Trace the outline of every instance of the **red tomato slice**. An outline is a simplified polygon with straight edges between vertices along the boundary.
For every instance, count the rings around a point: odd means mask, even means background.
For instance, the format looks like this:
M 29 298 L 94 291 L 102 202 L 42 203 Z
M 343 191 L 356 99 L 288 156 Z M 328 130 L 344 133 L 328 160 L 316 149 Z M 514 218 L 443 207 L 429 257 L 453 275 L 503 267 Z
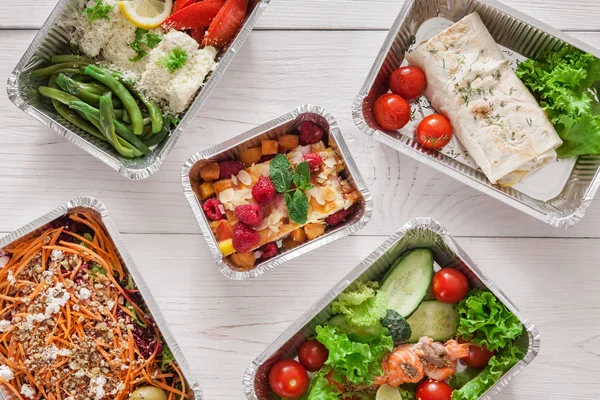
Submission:
M 196 0 L 175 0 L 172 11 L 172 14 L 196 2 L 194 1 Z
M 219 49 L 228 44 L 234 37 L 243 23 L 248 5 L 249 0 L 226 0 L 225 4 L 211 23 L 209 28 L 202 43 L 203 46 L 212 46 Z
M 210 25 L 219 12 L 224 7 L 225 2 L 220 0 L 204 0 L 204 1 L 190 5 L 169 16 L 163 23 L 162 26 L 167 29 L 171 28 L 177 30 L 182 30 L 194 28 L 206 27 Z
M 192 38 L 198 42 L 200 45 L 207 31 L 207 28 L 203 27 L 204 28 L 194 28 L 190 29 L 189 34 Z
M 420 382 L 417 387 L 416 395 L 417 399 L 424 400 L 451 400 L 452 394 L 453 389 L 448 384 L 444 382 L 439 382 L 431 379 L 427 379 Z

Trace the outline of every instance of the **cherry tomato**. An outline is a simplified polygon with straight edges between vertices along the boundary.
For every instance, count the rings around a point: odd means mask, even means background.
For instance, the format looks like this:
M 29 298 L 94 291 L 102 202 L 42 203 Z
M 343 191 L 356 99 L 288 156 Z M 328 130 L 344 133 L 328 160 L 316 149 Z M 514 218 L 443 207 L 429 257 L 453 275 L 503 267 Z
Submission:
M 494 352 L 487 349 L 484 344 L 482 347 L 472 344 L 471 344 L 469 348 L 469 355 L 466 357 L 461 359 L 468 366 L 472 368 L 482 368 L 488 365 L 490 359 L 494 356 Z M 463 340 L 459 338 L 459 343 L 468 343 L 468 341 Z
M 309 379 L 306 369 L 299 363 L 294 360 L 279 360 L 272 368 L 269 374 L 269 384 L 274 393 L 281 397 L 286 398 L 295 399 L 303 395 L 309 387 Z
M 443 382 L 436 381 L 431 379 L 427 379 L 420 382 L 417 387 L 416 394 L 416 398 L 420 400 L 451 400 L 452 394 L 453 389 L 447 383 Z
M 322 368 L 328 358 L 329 353 L 326 347 L 317 341 L 315 340 L 308 340 L 301 345 L 298 351 L 298 357 L 300 362 L 307 370 L 311 372 L 315 372 Z
M 426 81 L 426 77 L 423 71 L 419 68 L 415 66 L 405 66 L 395 70 L 392 74 L 391 73 L 389 84 L 391 91 L 407 100 L 411 100 L 415 99 L 423 94 L 427 85 Z
M 432 149 L 439 149 L 447 145 L 450 141 L 452 137 L 452 126 L 449 120 L 445 117 L 439 114 L 432 114 L 421 121 L 417 129 L 417 140 L 424 147 Z
M 452 304 L 457 303 L 463 299 L 468 293 L 469 287 L 468 281 L 464 274 L 457 270 L 452 268 L 443 268 L 434 275 L 432 283 L 433 294 L 438 301 Z
M 379 97 L 374 104 L 374 111 L 375 119 L 384 130 L 398 130 L 405 126 L 410 121 L 410 106 L 403 98 L 395 94 L 387 93 Z

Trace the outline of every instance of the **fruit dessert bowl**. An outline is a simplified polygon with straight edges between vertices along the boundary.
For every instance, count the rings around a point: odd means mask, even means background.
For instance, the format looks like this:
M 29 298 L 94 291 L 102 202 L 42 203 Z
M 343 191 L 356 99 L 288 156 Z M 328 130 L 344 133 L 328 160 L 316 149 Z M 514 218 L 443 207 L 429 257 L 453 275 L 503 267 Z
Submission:
M 334 118 L 320 106 L 304 105 L 232 139 L 192 156 L 182 168 L 182 182 L 185 195 L 203 232 L 217 266 L 226 277 L 236 280 L 255 278 L 293 258 L 362 229 L 370 218 L 372 211 L 371 196 L 355 164 Z

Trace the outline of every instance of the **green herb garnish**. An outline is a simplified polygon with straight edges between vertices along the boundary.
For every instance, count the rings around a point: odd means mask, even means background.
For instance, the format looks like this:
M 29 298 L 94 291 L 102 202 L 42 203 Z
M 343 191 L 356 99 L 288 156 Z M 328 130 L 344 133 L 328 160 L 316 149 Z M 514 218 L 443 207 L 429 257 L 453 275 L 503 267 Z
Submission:
M 131 303 L 127 302 L 126 304 L 126 308 L 130 311 L 133 316 L 133 318 L 137 324 L 141 327 L 145 328 L 147 325 L 143 322 L 142 321 L 137 314 L 136 310 L 135 309 Z
M 175 360 L 173 355 L 171 351 L 167 346 L 163 345 L 162 350 L 162 354 L 160 364 L 160 369 L 164 372 L 166 372 L 171 366 Z
M 152 49 L 156 47 L 160 42 L 162 40 L 160 36 L 147 30 L 141 28 L 137 28 L 135 32 L 135 40 L 128 46 L 135 51 L 136 51 L 137 55 L 129 60 L 132 62 L 135 62 L 140 60 L 145 57 L 148 53 L 147 48 Z
M 270 177 L 277 191 L 284 194 L 289 216 L 291 220 L 299 224 L 304 224 L 307 222 L 309 205 L 307 197 L 303 191 L 311 190 L 314 186 L 310 182 L 310 168 L 307 162 L 302 162 L 297 165 L 295 170 L 292 170 L 288 160 L 284 155 L 279 154 L 271 161 L 270 168 Z
M 86 8 L 83 12 L 86 16 L 87 21 L 91 23 L 92 22 L 97 20 L 102 19 L 110 20 L 109 14 L 113 7 L 113 6 L 105 4 L 100 0 L 94 0 L 96 4 L 94 6 Z
M 164 57 L 157 61 L 157 64 L 165 67 L 168 71 L 172 73 L 181 68 L 187 62 L 188 54 L 182 47 L 177 47 L 170 51 L 168 55 Z
M 95 264 L 91 270 L 92 274 L 97 275 L 101 274 L 102 275 L 106 276 L 107 274 L 105 269 L 100 266 L 96 264 Z

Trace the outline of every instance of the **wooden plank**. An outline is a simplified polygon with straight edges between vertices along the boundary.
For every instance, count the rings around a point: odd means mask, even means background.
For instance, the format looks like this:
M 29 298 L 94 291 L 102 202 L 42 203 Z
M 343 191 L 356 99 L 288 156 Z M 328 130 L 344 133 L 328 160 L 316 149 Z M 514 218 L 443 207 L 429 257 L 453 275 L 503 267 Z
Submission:
M 404 0 L 304 0 L 282 1 L 272 0 L 256 28 L 264 29 L 389 29 L 405 2 Z M 591 0 L 530 0 L 526 1 L 512 0 L 503 0 L 505 4 L 557 28 L 572 30 L 598 30 L 596 21 L 600 18 L 600 7 Z M 0 28 L 31 28 L 38 29 L 44 22 L 56 4 L 57 0 L 23 0 L 16 2 L 5 2 L 0 5 Z
M 581 223 L 571 230 L 557 230 L 390 149 L 359 133 L 350 116 L 350 107 L 385 36 L 384 32 L 362 32 L 347 32 L 255 32 L 249 41 L 158 173 L 143 182 L 129 182 L 103 164 L 64 140 L 12 105 L 6 96 L 0 96 L 0 108 L 3 120 L 0 130 L 0 227 L 7 230 L 15 229 L 70 198 L 82 195 L 97 196 L 106 203 L 122 231 L 132 233 L 198 233 L 199 229 L 181 191 L 180 176 L 181 167 L 189 156 L 278 116 L 301 104 L 313 103 L 325 106 L 337 119 L 373 195 L 375 210 L 372 221 L 360 235 L 389 235 L 410 218 L 428 215 L 439 220 L 457 236 L 553 236 L 598 237 L 597 220 L 600 216 L 600 201 L 594 203 Z M 34 35 L 34 31 L 1 31 L 0 49 L 6 60 L 0 66 L 0 74 L 7 77 Z M 592 45 L 600 45 L 600 33 L 586 33 L 576 35 Z M 5 81 L 1 81 L 0 91 L 5 92 Z M 349 50 L 344 46 L 348 43 L 354 44 Z

